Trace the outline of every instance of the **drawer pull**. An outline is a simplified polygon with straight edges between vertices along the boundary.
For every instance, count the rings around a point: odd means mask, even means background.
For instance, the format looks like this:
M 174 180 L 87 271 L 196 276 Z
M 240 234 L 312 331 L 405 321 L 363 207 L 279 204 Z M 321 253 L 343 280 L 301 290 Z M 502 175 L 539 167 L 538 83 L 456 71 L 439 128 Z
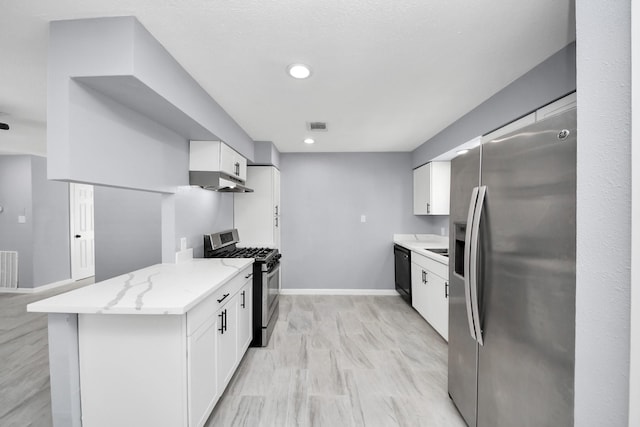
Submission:
M 223 312 L 218 315 L 220 318 L 220 328 L 217 330 L 223 334 L 224 334 L 224 312 Z
M 224 300 L 229 296 L 229 293 L 226 293 L 226 295 L 225 293 L 221 299 L 217 299 L 217 302 L 220 303 Z
M 244 308 L 245 308 L 245 292 L 247 291 L 242 291 L 241 295 L 242 297 L 241 307 Z

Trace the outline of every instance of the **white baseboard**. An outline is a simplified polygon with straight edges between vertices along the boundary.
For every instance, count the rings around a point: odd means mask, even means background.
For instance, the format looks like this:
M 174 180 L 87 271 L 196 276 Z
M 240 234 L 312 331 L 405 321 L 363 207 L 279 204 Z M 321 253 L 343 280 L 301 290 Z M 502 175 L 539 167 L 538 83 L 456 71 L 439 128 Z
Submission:
M 280 289 L 280 294 L 285 295 L 363 295 L 386 296 L 399 296 L 398 292 L 394 289 Z
M 0 294 L 6 293 L 17 294 L 28 294 L 37 293 L 48 290 L 74 283 L 74 280 L 70 279 L 60 281 L 51 283 L 33 288 L 4 288 L 0 287 Z

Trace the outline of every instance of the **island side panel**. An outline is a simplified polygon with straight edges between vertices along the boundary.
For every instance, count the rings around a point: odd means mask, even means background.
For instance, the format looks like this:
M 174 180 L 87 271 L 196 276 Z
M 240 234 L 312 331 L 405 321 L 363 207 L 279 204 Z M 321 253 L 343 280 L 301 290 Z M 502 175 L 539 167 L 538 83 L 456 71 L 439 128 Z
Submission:
M 80 314 L 78 318 L 80 377 L 83 427 L 141 426 L 168 427 L 188 426 L 187 411 L 186 321 L 184 315 L 130 315 Z
M 49 363 L 50 367 L 50 383 L 53 427 L 81 427 L 80 387 L 79 374 L 78 341 L 78 314 L 60 314 L 48 314 Z

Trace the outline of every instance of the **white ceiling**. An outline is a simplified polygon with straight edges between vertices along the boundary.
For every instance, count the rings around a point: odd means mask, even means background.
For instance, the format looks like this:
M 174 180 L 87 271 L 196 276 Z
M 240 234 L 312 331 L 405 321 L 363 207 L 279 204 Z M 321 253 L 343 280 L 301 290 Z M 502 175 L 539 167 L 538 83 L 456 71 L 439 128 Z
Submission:
M 54 20 L 106 16 L 134 15 L 225 110 L 256 140 L 273 141 L 281 152 L 334 151 L 410 151 L 575 39 L 574 0 L 274 0 L 0 0 L 0 113 L 0 122 L 9 122 L 11 131 L 0 131 L 0 152 L 44 153 L 46 149 L 46 57 L 48 22 Z M 299 62 L 311 65 L 314 74 L 308 80 L 294 80 L 286 74 L 287 65 Z M 329 132 L 313 134 L 317 143 L 311 146 L 301 143 L 310 133 L 306 131 L 306 121 L 328 121 Z

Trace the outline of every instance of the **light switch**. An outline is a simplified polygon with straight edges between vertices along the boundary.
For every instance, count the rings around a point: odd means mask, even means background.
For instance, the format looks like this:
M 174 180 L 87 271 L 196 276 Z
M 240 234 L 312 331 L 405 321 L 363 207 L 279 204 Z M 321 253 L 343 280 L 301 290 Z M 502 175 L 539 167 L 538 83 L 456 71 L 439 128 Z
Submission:
M 366 215 L 361 215 L 361 218 L 360 219 L 361 223 L 366 223 Z
M 181 239 L 180 237 L 180 250 L 183 251 L 187 249 L 187 239 L 186 237 L 182 237 Z
M 25 223 L 26 223 L 26 216 L 22 215 L 18 216 L 18 223 L 22 224 Z

